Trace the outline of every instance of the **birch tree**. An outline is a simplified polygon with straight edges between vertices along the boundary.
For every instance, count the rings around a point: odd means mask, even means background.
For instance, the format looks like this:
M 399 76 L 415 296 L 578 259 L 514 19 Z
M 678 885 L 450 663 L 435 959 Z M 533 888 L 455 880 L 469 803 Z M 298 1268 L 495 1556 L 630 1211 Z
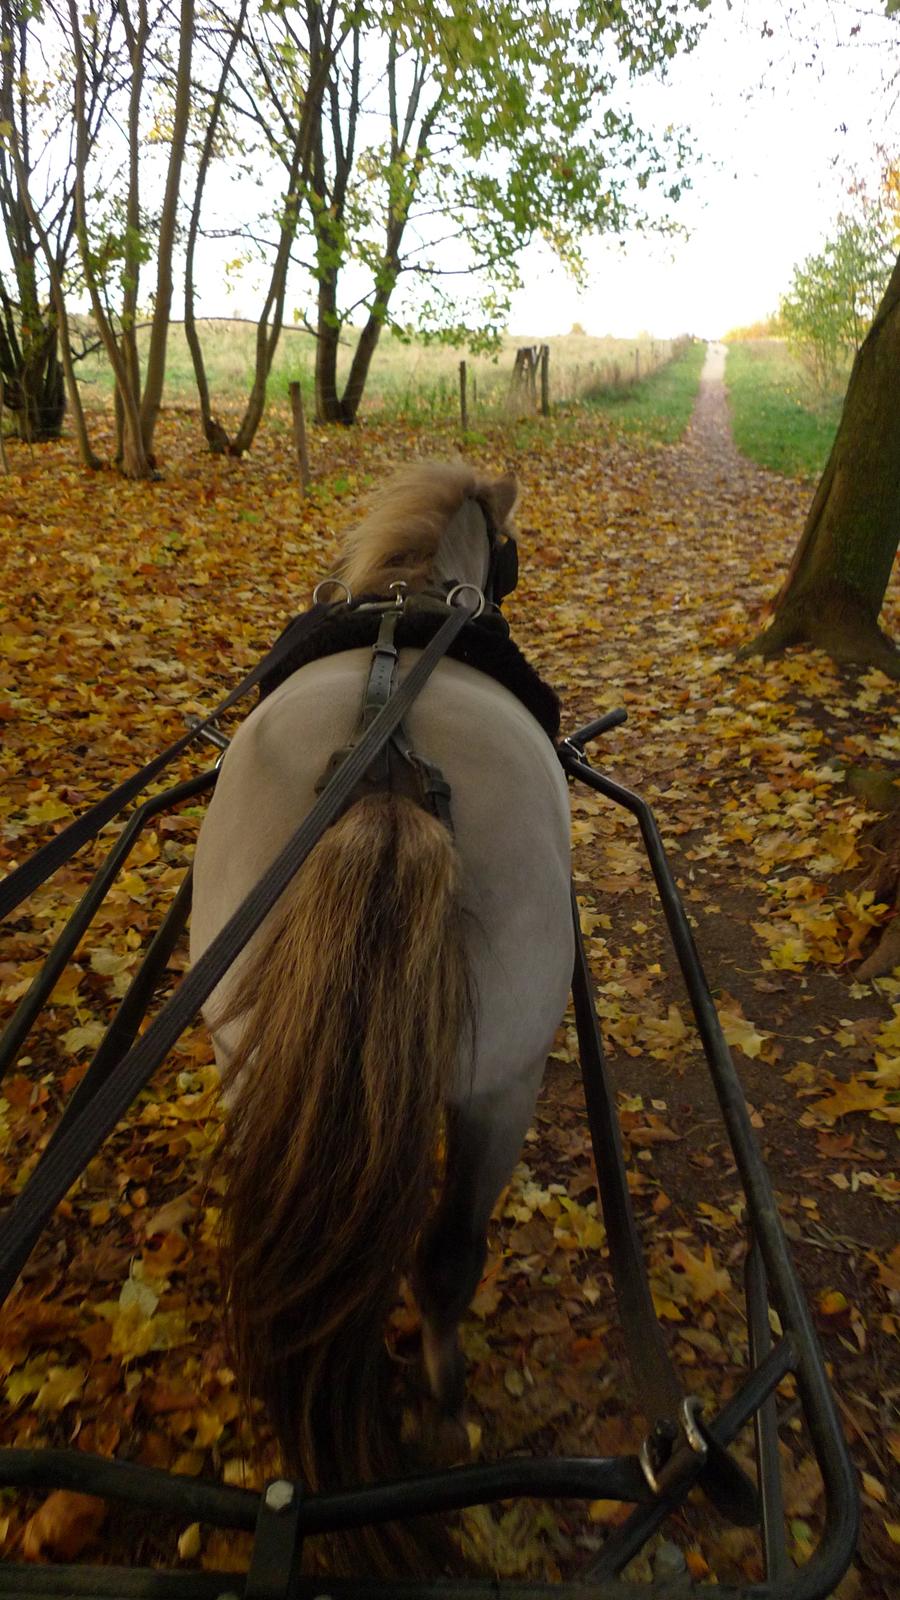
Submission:
M 323 5 L 314 0 L 298 6 L 272 4 L 252 7 L 242 0 L 237 13 L 214 12 L 208 34 L 210 63 L 217 68 L 204 92 L 205 128 L 199 153 L 186 241 L 185 282 L 185 329 L 195 371 L 204 433 L 212 451 L 240 456 L 252 445 L 264 411 L 268 378 L 282 330 L 289 277 L 301 213 L 301 199 L 310 184 L 316 134 L 325 88 L 347 26 L 340 19 L 337 3 Z M 276 204 L 250 226 L 240 225 L 232 236 L 243 244 L 252 243 L 252 255 L 262 264 L 265 287 L 257 322 L 251 385 L 238 427 L 232 436 L 213 406 L 196 316 L 195 264 L 206 186 L 218 149 L 244 173 L 263 162 L 278 196 Z
M 66 392 L 83 462 L 97 464 L 89 443 L 73 363 L 64 291 L 65 274 L 72 252 L 74 228 L 74 166 L 70 139 L 72 60 L 54 10 L 22 0 L 0 0 L 0 210 L 8 260 L 0 281 L 0 362 L 6 407 L 20 437 L 32 443 L 58 437 L 62 427 Z M 109 10 L 92 31 L 85 61 L 85 116 L 87 149 L 94 148 L 120 77 L 111 31 L 112 14 Z
M 346 38 L 336 53 L 315 132 L 313 174 L 303 196 L 314 257 L 317 416 L 323 421 L 354 422 L 380 336 L 385 327 L 456 340 L 497 338 L 519 280 L 519 253 L 537 237 L 577 274 L 582 266 L 582 237 L 642 223 L 642 193 L 659 186 L 668 200 L 677 200 L 686 148 L 675 131 L 655 141 L 638 126 L 628 107 L 627 85 L 635 77 L 664 70 L 677 50 L 690 48 L 698 36 L 701 6 L 591 3 L 574 8 L 550 8 L 541 0 L 405 4 L 398 1 L 387 7 L 346 9 Z M 338 350 L 342 335 L 361 316 L 362 324 L 345 384 L 338 381 Z
M 148 477 L 155 469 L 153 443 L 162 394 L 173 287 L 173 261 L 181 177 L 188 131 L 195 0 L 179 0 L 176 27 L 165 3 L 153 10 L 148 0 L 113 0 L 113 12 L 122 31 L 129 70 L 124 117 L 126 152 L 123 184 L 110 186 L 104 205 L 98 204 L 99 175 L 92 171 L 88 111 L 88 38 L 96 26 L 97 9 L 80 11 L 76 0 L 68 0 L 69 33 L 74 64 L 73 115 L 75 154 L 75 228 L 81 272 L 95 323 L 113 372 L 119 434 L 119 461 L 127 477 Z M 147 209 L 141 187 L 147 143 L 148 76 L 151 59 L 165 62 L 172 52 L 171 119 L 162 141 L 167 151 L 160 209 L 154 217 Z M 137 325 L 142 269 L 152 257 L 156 270 L 146 369 L 142 374 L 137 342 Z

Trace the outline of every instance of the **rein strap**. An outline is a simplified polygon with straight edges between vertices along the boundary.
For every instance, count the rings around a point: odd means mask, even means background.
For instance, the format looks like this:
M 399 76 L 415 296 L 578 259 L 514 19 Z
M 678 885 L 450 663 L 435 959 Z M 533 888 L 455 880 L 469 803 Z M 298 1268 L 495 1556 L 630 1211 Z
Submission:
M 0 921 L 14 910 L 88 842 L 134 798 L 223 715 L 271 673 L 315 630 L 334 608 L 331 604 L 316 603 L 309 610 L 294 619 L 263 658 L 211 713 L 57 834 L 23 864 L 9 873 L 0 884 Z
M 130 1049 L 81 1114 L 43 1156 L 4 1220 L 0 1235 L 0 1304 L 5 1299 L 51 1214 L 197 1013 L 274 905 L 327 828 L 338 817 L 357 782 L 382 749 L 473 612 L 468 606 L 458 605 L 450 614 L 398 688 L 336 771 L 323 794 L 267 870 L 200 957 L 136 1044 Z

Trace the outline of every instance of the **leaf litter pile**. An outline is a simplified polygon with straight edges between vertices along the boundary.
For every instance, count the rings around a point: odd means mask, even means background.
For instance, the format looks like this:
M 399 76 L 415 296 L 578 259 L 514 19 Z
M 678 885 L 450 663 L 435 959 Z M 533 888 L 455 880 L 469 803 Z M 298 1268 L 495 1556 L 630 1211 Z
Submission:
M 839 1591 L 842 1600 L 886 1598 L 900 1561 L 900 1512 L 889 1488 L 900 1457 L 900 1258 L 895 1148 L 900 1111 L 900 967 L 866 983 L 853 977 L 893 914 L 875 892 L 882 823 L 847 774 L 872 769 L 890 784 L 900 773 L 896 686 L 877 672 L 840 671 L 818 652 L 735 664 L 735 649 L 756 630 L 801 528 L 810 487 L 755 470 L 735 456 L 710 396 L 680 446 L 621 441 L 589 418 L 488 432 L 475 453 L 483 466 L 520 474 L 521 585 L 507 608 L 517 640 L 562 694 L 567 731 L 619 704 L 630 716 L 593 758 L 654 805 L 735 1057 L 824 1347 L 864 1493 L 861 1555 Z M 257 660 L 324 573 L 360 496 L 397 461 L 456 452 L 450 431 L 375 425 L 314 435 L 318 484 L 311 501 L 299 498 L 286 418 L 274 415 L 255 456 L 243 464 L 203 455 L 193 418 L 164 415 L 164 478 L 147 486 L 79 472 L 67 445 L 10 449 L 12 474 L 0 482 L 5 574 L 0 661 L 0 858 L 7 869 L 183 730 L 183 713 L 207 709 Z M 35 1251 L 0 1325 L 1 1445 L 63 1445 L 238 1484 L 253 1483 L 249 1437 L 223 1339 L 215 1252 L 219 1191 L 214 1158 L 219 1114 L 209 1038 L 192 1027 L 64 1203 Z M 716 1406 L 731 1394 L 746 1365 L 741 1192 L 633 821 L 589 791 L 573 790 L 575 874 L 655 1302 L 686 1388 Z M 497 1209 L 487 1269 L 465 1327 L 471 1455 L 634 1452 L 644 1434 L 615 1312 L 570 1018 L 560 1030 L 524 1155 Z M 195 842 L 201 809 L 188 805 L 146 831 L 1 1090 L 0 1165 L 6 1194 L 23 1185 L 180 881 Z M 246 1537 L 117 1511 L 82 1495 L 2 1493 L 1 1548 L 9 1559 L 138 1561 L 231 1568 L 247 1563 Z M 523 1502 L 463 1514 L 456 1533 L 476 1570 L 550 1577 L 574 1573 L 628 1508 Z M 9 919 L 0 948 L 0 1003 L 8 1016 L 104 852 L 86 850 Z M 760 1578 L 755 1534 L 726 1527 L 700 1501 L 668 1525 L 695 1580 Z M 822 1528 L 819 1480 L 790 1379 L 781 1387 L 782 1451 L 792 1555 L 803 1561 Z M 893 583 L 883 622 L 900 635 L 900 593 Z M 415 1311 L 402 1304 L 392 1337 L 410 1335 Z M 170 782 L 202 767 L 199 751 L 171 772 Z

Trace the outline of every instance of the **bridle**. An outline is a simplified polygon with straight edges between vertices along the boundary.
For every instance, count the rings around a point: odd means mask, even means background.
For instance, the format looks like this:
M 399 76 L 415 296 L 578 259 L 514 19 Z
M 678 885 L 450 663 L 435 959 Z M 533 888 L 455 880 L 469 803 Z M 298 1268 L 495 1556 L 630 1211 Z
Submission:
M 487 512 L 485 512 L 489 543 L 489 563 L 486 584 L 487 599 L 499 609 L 503 600 L 516 588 L 518 581 L 518 548 L 516 539 L 510 534 L 501 532 L 493 527 Z

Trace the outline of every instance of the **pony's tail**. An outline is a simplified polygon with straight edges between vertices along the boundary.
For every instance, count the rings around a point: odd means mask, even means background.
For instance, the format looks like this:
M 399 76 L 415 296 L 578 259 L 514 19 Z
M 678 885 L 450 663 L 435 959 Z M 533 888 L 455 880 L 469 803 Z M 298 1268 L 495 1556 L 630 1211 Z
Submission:
M 391 1475 L 399 1463 L 386 1413 L 387 1362 L 383 1326 L 434 1198 L 444 1103 L 471 1015 L 457 890 L 458 858 L 449 830 L 405 797 L 378 794 L 359 801 L 325 833 L 280 901 L 272 933 L 250 960 L 228 1015 L 244 1018 L 242 1039 L 227 1073 L 232 1099 L 224 1137 L 223 1264 L 230 1329 L 241 1386 L 264 1404 L 288 1469 L 314 1490 Z

